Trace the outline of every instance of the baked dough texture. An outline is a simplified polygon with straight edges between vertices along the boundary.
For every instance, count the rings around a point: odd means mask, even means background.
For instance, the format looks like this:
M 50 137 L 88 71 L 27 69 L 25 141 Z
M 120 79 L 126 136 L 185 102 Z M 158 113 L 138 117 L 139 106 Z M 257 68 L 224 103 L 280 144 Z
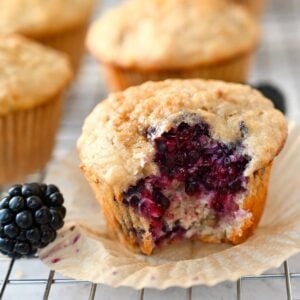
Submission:
M 62 94 L 72 78 L 73 74 L 69 60 L 66 55 L 27 39 L 16 35 L 0 35 L 0 167 L 0 184 L 6 184 L 22 180 L 24 176 L 32 173 L 42 168 L 47 162 L 51 156 L 56 134 L 60 120 L 63 101 Z
M 67 56 L 49 48 L 38 44 L 27 39 L 16 35 L 0 35 L 0 115 L 8 114 L 13 111 L 28 109 L 39 105 L 58 95 L 70 81 L 73 75 Z
M 143 70 L 165 70 L 194 67 L 194 66 L 215 64 L 222 61 L 251 52 L 258 42 L 259 34 L 259 28 L 254 18 L 239 6 L 224 0 L 130 0 L 111 10 L 94 23 L 90 30 L 87 41 L 88 47 L 95 57 L 106 64 L 111 64 L 119 67 Z
M 84 50 L 84 42 L 90 17 L 94 7 L 94 0 L 4 0 L 0 0 L 0 34 L 9 34 L 13 33 L 20 34 L 45 45 L 68 54 L 71 63 L 75 72 L 78 70 Z
M 80 26 L 88 20 L 94 4 L 94 0 L 23 0 L 0 0 L 0 33 L 19 33 L 32 38 L 37 38 L 55 35 L 59 33 L 68 31 Z
M 203 122 L 209 126 L 212 140 L 222 141 L 223 145 L 231 145 L 241 140 L 242 145 L 239 151 L 251 158 L 242 173 L 247 179 L 247 186 L 242 193 L 237 194 L 235 203 L 240 207 L 232 224 L 226 218 L 218 224 L 219 229 L 214 231 L 216 219 L 207 220 L 198 228 L 202 234 L 189 234 L 188 238 L 195 238 L 209 242 L 225 242 L 240 243 L 252 233 L 262 214 L 267 192 L 268 180 L 273 160 L 283 147 L 287 136 L 287 126 L 284 116 L 274 108 L 272 103 L 257 91 L 248 86 L 217 81 L 193 80 L 168 80 L 160 82 L 149 82 L 139 86 L 130 88 L 122 92 L 112 94 L 98 105 L 86 120 L 78 144 L 79 153 L 82 163 L 81 168 L 91 185 L 101 206 L 110 230 L 119 237 L 121 241 L 149 255 L 156 248 L 150 221 L 124 202 L 125 196 L 138 185 L 141 180 L 161 175 L 157 162 L 157 152 L 153 143 L 183 123 L 191 125 Z M 177 193 L 182 201 L 180 206 L 187 205 L 193 198 L 179 193 L 172 184 L 171 194 Z M 182 224 L 185 217 L 180 214 L 179 218 Z M 197 206 L 194 210 L 203 210 Z M 169 209 L 174 208 L 172 203 Z

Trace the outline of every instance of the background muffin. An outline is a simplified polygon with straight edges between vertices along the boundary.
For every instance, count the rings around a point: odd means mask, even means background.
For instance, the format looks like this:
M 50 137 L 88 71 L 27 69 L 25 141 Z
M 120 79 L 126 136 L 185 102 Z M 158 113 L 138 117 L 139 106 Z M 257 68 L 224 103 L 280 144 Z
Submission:
M 130 0 L 113 9 L 97 21 L 90 29 L 87 40 L 88 47 L 91 52 L 103 65 L 111 90 L 120 90 L 132 85 L 136 85 L 148 80 L 159 80 L 169 78 L 210 78 L 238 82 L 244 82 L 247 76 L 252 54 L 257 44 L 259 36 L 259 30 L 253 17 L 239 6 L 229 3 L 225 0 L 167 0 L 163 1 L 155 0 Z
M 65 52 L 69 55 L 74 69 L 77 70 L 84 50 L 84 40 L 90 16 L 93 8 L 94 0 L 5 0 L 0 0 L 0 33 L 18 33 L 52 47 Z
M 191 80 L 169 80 L 155 83 L 151 82 L 110 95 L 108 99 L 99 104 L 86 120 L 78 145 L 83 171 L 92 187 L 101 206 L 109 227 L 123 242 L 150 255 L 155 248 L 168 241 L 180 238 L 196 238 L 206 242 L 224 242 L 239 243 L 246 239 L 255 228 L 263 212 L 272 162 L 283 146 L 287 135 L 287 126 L 283 115 L 273 107 L 272 103 L 258 92 L 246 86 L 215 81 Z
M 233 0 L 235 2 L 243 6 L 248 10 L 255 16 L 260 17 L 263 13 L 264 10 L 266 6 L 267 1 L 265 0 Z
M 0 36 L 0 167 L 0 185 L 20 178 L 27 174 L 43 167 L 50 157 L 53 146 L 56 131 L 59 123 L 62 103 L 61 95 L 72 76 L 71 67 L 65 55 L 21 37 L 13 35 L 9 36 Z

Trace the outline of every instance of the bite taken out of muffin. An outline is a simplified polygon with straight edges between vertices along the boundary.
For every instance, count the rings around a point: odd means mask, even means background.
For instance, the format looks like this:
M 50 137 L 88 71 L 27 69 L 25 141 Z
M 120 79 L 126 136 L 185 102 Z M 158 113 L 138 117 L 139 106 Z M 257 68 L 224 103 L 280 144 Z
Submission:
M 267 193 L 268 183 L 273 160 L 283 147 L 287 136 L 287 125 L 283 114 L 275 109 L 272 103 L 257 91 L 248 86 L 217 81 L 193 80 L 168 80 L 160 82 L 151 82 L 109 95 L 108 99 L 102 101 L 86 119 L 78 145 L 82 170 L 94 191 L 111 232 L 125 244 L 136 250 L 149 255 L 157 248 L 176 239 L 196 239 L 206 242 L 229 242 L 235 244 L 240 243 L 249 237 L 256 227 L 262 214 Z

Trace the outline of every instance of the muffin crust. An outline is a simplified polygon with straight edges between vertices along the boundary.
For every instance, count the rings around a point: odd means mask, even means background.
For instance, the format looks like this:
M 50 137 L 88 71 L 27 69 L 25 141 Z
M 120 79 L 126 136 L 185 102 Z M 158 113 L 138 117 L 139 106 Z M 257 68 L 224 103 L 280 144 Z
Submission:
M 148 255 L 152 254 L 154 250 L 171 241 L 182 238 L 193 239 L 216 243 L 229 242 L 236 244 L 243 242 L 255 229 L 263 212 L 272 162 L 284 144 L 287 134 L 287 127 L 283 115 L 273 107 L 272 103 L 258 92 L 246 86 L 215 81 L 193 80 L 167 80 L 155 83 L 151 82 L 110 95 L 108 99 L 99 104 L 86 120 L 78 146 L 82 163 L 81 169 L 93 189 L 107 221 L 110 232 L 115 235 L 125 244 Z
M 240 7 L 225 0 L 147 0 L 143 1 L 131 0 L 112 10 L 96 22 L 91 29 L 87 41 L 88 48 L 102 62 L 126 68 L 145 70 L 153 70 L 187 68 L 197 65 L 205 65 L 214 64 L 251 51 L 256 46 L 259 35 L 259 29 L 253 17 Z
M 34 107 L 58 95 L 64 88 L 72 78 L 72 73 L 69 61 L 65 55 L 46 47 L 40 45 L 25 38 L 15 35 L 6 36 L 2 35 L 0 38 L 0 115 L 6 114 L 12 111 Z
M 246 177 L 267 166 L 281 150 L 287 136 L 287 126 L 283 115 L 273 107 L 272 103 L 257 91 L 245 85 L 225 83 L 220 81 L 190 80 L 167 80 L 160 82 L 149 82 L 137 87 L 133 87 L 122 92 L 109 95 L 108 99 L 99 104 L 87 119 L 83 127 L 83 132 L 78 142 L 79 151 L 84 170 L 93 176 L 96 181 L 104 182 L 108 189 L 117 197 L 132 184 L 142 177 L 157 173 L 157 168 L 153 160 L 154 148 L 145 136 L 147 130 L 151 127 L 156 128 L 156 136 L 170 128 L 175 124 L 182 121 L 192 124 L 200 119 L 210 124 L 213 137 L 228 143 L 241 138 L 241 124 L 246 125 L 243 140 L 247 153 L 253 158 L 245 171 Z
M 37 38 L 41 36 L 51 36 L 63 31 L 67 31 L 75 28 L 85 23 L 89 16 L 94 4 L 94 0 L 46 0 L 0 0 L 0 33 L 20 33 L 32 38 Z

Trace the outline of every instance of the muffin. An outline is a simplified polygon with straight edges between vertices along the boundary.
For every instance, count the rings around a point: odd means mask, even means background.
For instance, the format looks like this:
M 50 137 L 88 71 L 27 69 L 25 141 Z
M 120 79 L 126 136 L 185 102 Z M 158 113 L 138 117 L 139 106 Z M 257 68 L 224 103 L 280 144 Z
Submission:
M 0 167 L 0 185 L 20 179 L 27 174 L 43 167 L 50 157 L 53 146 L 56 131 L 59 123 L 62 103 L 62 93 L 72 77 L 71 66 L 66 56 L 50 48 L 40 45 L 25 38 L 14 35 L 0 36 Z
M 256 17 L 260 17 L 262 14 L 266 6 L 266 0 L 233 0 L 235 2 L 243 6 Z
M 216 81 L 195 80 L 168 80 L 160 82 L 150 82 L 110 95 L 107 100 L 101 102 L 87 118 L 83 127 L 83 131 L 78 143 L 82 171 L 93 189 L 106 219 L 110 232 L 114 234 L 125 244 L 136 250 L 148 255 L 155 249 L 171 241 L 179 239 L 193 239 L 216 243 L 226 242 L 237 244 L 245 240 L 253 231 L 257 225 L 262 214 L 266 197 L 270 171 L 273 160 L 283 147 L 287 136 L 287 125 L 282 113 L 274 108 L 272 103 L 257 91 L 247 86 Z
M 0 33 L 18 33 L 61 51 L 67 53 L 70 57 L 74 70 L 78 69 L 80 63 L 80 59 L 84 51 L 84 40 L 90 16 L 92 12 L 94 0 L 46 0 L 0 0 Z
M 130 86 L 139 84 L 148 80 L 156 81 L 171 78 L 194 78 L 217 79 L 235 82 L 242 82 L 246 81 L 252 55 L 259 40 L 259 29 L 257 23 L 251 15 L 240 6 L 225 0 L 167 0 L 163 1 L 157 0 L 130 0 L 113 9 L 94 23 L 89 31 L 87 39 L 87 46 L 96 59 L 102 63 L 111 90 L 121 90 Z

